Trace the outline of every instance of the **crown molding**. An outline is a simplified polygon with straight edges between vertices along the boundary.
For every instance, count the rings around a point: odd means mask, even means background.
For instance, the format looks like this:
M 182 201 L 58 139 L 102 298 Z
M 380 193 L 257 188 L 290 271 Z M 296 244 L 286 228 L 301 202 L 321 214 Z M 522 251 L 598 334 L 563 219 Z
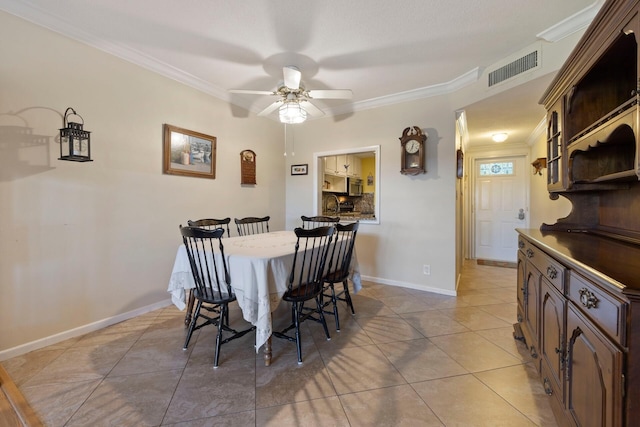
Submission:
M 197 90 L 228 101 L 227 91 L 217 87 L 199 78 L 130 47 L 104 40 L 80 29 L 61 16 L 51 13 L 29 3 L 23 2 L 14 2 L 10 0 L 0 0 L 0 9 L 19 17 L 38 26 L 45 28 L 134 64 L 170 79 L 180 82 Z
M 574 33 L 587 27 L 591 22 L 601 8 L 605 1 L 606 0 L 598 0 L 590 6 L 561 21 L 555 25 L 537 34 L 538 35 L 535 36 L 548 42 L 556 42 Z
M 544 135 L 546 128 L 547 123 L 546 116 L 543 116 L 536 127 L 533 130 L 527 139 L 525 143 L 529 146 L 533 146 L 537 142 L 541 135 Z
M 454 92 L 468 85 L 475 83 L 479 78 L 481 73 L 479 67 L 477 67 L 448 82 L 429 86 L 370 99 L 352 103 L 352 104 L 325 110 L 332 115 L 337 115 L 381 107 L 431 97 Z
M 130 47 L 108 41 L 81 30 L 63 17 L 44 10 L 28 2 L 17 2 L 10 0 L 0 0 L 0 9 L 40 26 L 95 48 L 163 76 L 230 103 L 231 97 L 227 91 L 186 72 Z M 481 68 L 477 67 L 447 82 L 393 94 L 356 102 L 351 104 L 322 110 L 328 116 L 334 116 L 437 96 L 454 92 L 477 81 L 481 73 Z M 554 42 L 587 26 L 599 10 L 605 0 L 597 0 L 594 4 L 537 35 L 541 39 Z M 233 103 L 256 113 L 256 106 L 243 104 L 241 99 Z

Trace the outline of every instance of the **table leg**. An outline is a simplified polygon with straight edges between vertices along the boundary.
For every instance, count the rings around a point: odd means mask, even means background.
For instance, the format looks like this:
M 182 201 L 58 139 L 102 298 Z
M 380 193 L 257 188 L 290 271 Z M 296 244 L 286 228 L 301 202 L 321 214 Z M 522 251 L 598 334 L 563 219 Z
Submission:
M 270 336 L 267 340 L 264 346 L 264 358 L 265 366 L 270 366 L 272 357 L 271 336 Z
M 185 318 L 184 322 L 187 327 L 190 325 L 192 318 L 192 314 L 195 298 L 192 290 L 189 290 L 189 294 L 187 304 Z

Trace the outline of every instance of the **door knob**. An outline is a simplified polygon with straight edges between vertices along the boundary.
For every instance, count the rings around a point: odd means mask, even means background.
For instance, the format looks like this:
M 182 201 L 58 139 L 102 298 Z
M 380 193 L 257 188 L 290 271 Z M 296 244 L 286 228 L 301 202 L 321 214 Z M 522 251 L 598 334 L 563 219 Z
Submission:
M 522 209 L 519 209 L 518 218 L 520 220 L 524 220 L 525 218 L 525 216 L 524 209 L 520 208 Z

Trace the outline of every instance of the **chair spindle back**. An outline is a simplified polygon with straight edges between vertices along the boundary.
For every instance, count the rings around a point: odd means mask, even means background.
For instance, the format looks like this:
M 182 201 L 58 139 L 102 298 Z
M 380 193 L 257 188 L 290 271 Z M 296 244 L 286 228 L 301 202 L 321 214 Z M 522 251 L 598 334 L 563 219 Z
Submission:
M 325 270 L 326 261 L 335 229 L 334 227 L 320 227 L 312 229 L 295 228 L 297 239 L 295 247 L 293 264 L 288 283 L 288 290 L 290 294 L 294 295 L 296 299 L 304 300 L 309 299 L 310 296 L 315 295 L 322 291 L 323 283 L 323 273 Z
M 203 228 L 211 230 L 218 228 L 225 229 L 227 237 L 230 237 L 230 230 L 229 226 L 231 219 L 229 217 L 222 219 L 215 219 L 211 218 L 195 220 L 188 220 L 187 222 L 188 226 Z
M 301 218 L 302 222 L 302 228 L 307 229 L 329 226 L 333 226 L 337 224 L 340 220 L 339 216 L 334 217 L 326 216 L 316 216 L 308 217 L 302 214 Z
M 266 216 L 261 218 L 256 217 L 234 218 L 234 222 L 236 223 L 238 235 L 243 236 L 265 233 L 269 232 L 269 224 L 270 216 Z
M 195 297 L 209 303 L 218 304 L 235 300 L 235 295 L 231 287 L 222 240 L 224 229 L 218 228 L 211 230 L 190 226 L 180 228 L 184 243 L 188 256 L 196 288 L 194 289 Z

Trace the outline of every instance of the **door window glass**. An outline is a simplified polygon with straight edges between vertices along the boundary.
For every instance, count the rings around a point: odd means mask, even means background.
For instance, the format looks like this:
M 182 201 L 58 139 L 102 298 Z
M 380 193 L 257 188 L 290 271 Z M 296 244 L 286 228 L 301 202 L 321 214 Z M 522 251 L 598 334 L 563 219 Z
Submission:
M 502 162 L 480 163 L 480 176 L 497 176 L 514 175 L 514 163 L 510 161 L 508 162 Z

